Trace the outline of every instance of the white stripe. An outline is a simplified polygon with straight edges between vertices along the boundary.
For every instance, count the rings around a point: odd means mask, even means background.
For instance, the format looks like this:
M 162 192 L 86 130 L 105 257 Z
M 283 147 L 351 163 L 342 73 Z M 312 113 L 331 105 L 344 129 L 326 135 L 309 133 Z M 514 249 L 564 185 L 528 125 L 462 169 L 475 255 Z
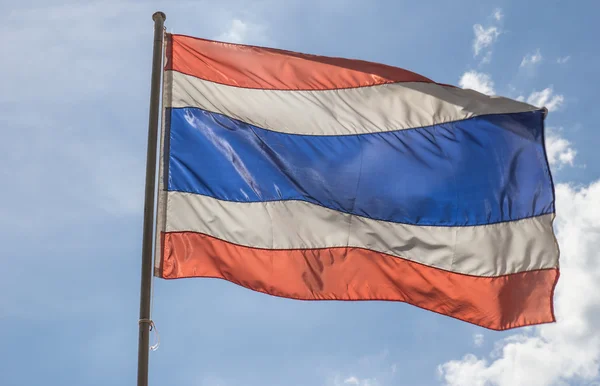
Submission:
M 420 127 L 450 122 L 487 114 L 513 113 L 538 110 L 534 106 L 501 97 L 490 97 L 474 91 L 420 82 L 388 84 L 348 89 L 313 91 L 296 91 L 248 89 L 214 83 L 177 72 L 172 72 L 171 85 L 167 84 L 166 88 L 171 104 L 165 107 L 196 107 L 228 116 L 265 129 L 287 133 L 314 135 L 342 135 L 381 132 Z
M 159 235 L 165 231 L 166 219 L 167 189 L 165 178 L 163 178 L 165 174 L 165 154 L 166 116 L 163 109 L 161 116 L 161 121 L 159 141 L 158 179 L 157 200 L 154 245 L 155 245 L 154 258 L 154 275 L 160 277 L 160 271 L 162 255 L 162 241 Z M 166 92 L 166 85 L 172 83 L 171 78 L 173 73 L 165 73 L 163 79 L 162 102 L 163 106 L 170 104 L 170 100 L 171 94 Z M 166 60 L 166 50 L 163 50 L 163 61 Z M 163 39 L 163 49 L 166 42 Z
M 268 249 L 301 249 L 351 246 L 365 248 L 455 272 L 480 276 L 496 276 L 528 270 L 557 267 L 558 251 L 552 229 L 553 214 L 511 222 L 471 227 L 438 227 L 409 225 L 379 221 L 339 212 L 301 201 L 284 201 L 245 203 L 222 201 L 209 197 L 188 193 L 168 192 L 166 232 L 178 232 L 187 231 L 204 233 L 226 241 L 245 246 Z

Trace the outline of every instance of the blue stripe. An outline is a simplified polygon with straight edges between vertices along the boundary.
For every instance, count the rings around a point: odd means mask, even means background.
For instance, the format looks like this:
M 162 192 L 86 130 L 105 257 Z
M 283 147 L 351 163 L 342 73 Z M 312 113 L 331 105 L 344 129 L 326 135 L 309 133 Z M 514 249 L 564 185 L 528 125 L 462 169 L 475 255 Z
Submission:
M 380 220 L 411 224 L 447 226 L 461 226 L 487 224 L 520 219 L 554 212 L 553 192 L 543 144 L 543 116 L 541 111 L 485 116 L 422 128 L 381 133 L 340 136 L 317 136 L 286 134 L 265 130 L 222 115 L 195 108 L 171 109 L 170 140 L 169 190 L 195 193 L 229 201 L 248 202 L 283 200 L 302 200 L 340 211 Z

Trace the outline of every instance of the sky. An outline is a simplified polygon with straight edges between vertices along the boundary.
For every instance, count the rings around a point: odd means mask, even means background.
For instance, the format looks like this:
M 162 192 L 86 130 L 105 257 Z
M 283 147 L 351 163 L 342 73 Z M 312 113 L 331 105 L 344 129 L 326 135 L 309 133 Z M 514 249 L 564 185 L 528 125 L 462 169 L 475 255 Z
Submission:
M 160 335 L 160 348 L 150 354 L 150 384 L 191 386 L 270 385 L 310 386 L 483 385 L 600 385 L 600 142 L 597 70 L 600 66 L 598 14 L 600 3 L 593 1 L 491 1 L 469 0 L 438 1 L 282 0 L 244 1 L 110 1 L 0 0 L 2 44 L 0 110 L 0 175 L 5 184 L 0 194 L 0 263 L 0 385 L 132 385 L 136 380 L 142 211 L 154 10 L 166 12 L 168 32 L 317 54 L 369 60 L 405 68 L 438 81 L 548 107 L 546 143 L 556 185 L 557 215 L 555 226 L 561 252 L 561 276 L 555 296 L 556 323 L 501 332 L 491 331 L 402 303 L 384 302 L 305 302 L 272 297 L 214 279 L 154 280 L 153 317 Z

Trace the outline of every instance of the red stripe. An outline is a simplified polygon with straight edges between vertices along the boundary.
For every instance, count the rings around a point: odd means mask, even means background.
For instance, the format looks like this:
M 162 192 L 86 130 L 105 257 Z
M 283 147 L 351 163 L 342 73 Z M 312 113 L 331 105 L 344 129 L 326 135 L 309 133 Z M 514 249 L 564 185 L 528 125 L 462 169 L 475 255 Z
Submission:
M 256 249 L 237 245 L 201 234 L 188 232 L 164 233 L 162 272 L 159 276 L 166 279 L 193 277 L 208 277 L 224 279 L 253 290 L 276 296 L 305 300 L 386 300 L 403 302 L 491 329 L 500 330 L 555 321 L 552 304 L 553 292 L 559 274 L 558 269 L 539 270 L 496 277 L 479 277 L 454 273 L 368 250 L 357 248 L 338 248 L 303 250 L 274 250 Z
M 219 42 L 186 36 L 168 34 L 166 70 L 173 70 L 210 81 L 222 84 L 247 88 L 287 90 L 320 90 L 361 87 L 396 82 L 432 82 L 431 80 L 410 71 L 382 64 L 349 59 L 311 55 L 276 49 Z

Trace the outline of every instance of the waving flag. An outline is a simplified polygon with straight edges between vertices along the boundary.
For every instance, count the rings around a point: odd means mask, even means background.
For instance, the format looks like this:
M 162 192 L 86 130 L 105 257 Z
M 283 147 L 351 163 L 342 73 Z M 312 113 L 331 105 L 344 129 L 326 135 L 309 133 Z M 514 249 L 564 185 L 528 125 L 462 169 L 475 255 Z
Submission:
M 363 61 L 310 55 L 274 49 L 216 42 L 168 33 L 164 77 L 164 114 L 158 216 L 158 240 L 155 275 L 162 278 L 210 277 L 223 279 L 266 294 L 305 300 L 379 300 L 400 301 L 492 329 L 505 329 L 554 321 L 552 296 L 558 276 L 558 250 L 552 227 L 554 212 L 554 191 L 544 146 L 544 110 L 521 102 L 440 84 L 407 70 Z

